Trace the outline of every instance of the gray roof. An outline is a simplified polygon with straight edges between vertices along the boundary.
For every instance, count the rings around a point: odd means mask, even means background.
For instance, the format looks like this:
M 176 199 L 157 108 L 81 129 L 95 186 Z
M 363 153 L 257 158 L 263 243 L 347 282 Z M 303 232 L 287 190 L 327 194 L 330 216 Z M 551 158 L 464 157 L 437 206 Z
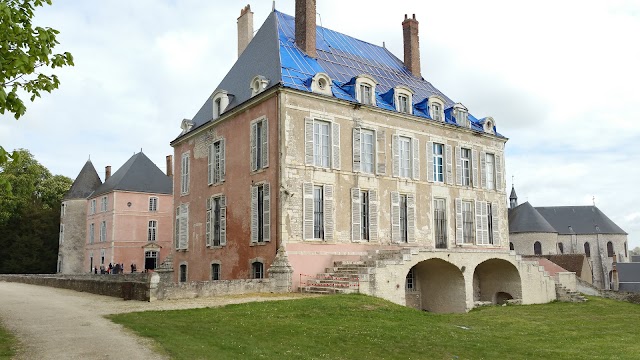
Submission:
M 616 268 L 618 272 L 618 278 L 619 282 L 635 282 L 640 283 L 640 263 L 617 263 Z
M 640 264 L 640 255 L 631 255 L 631 262 L 639 262 Z
M 508 218 L 509 222 L 509 233 L 527 233 L 531 232 L 542 233 L 557 233 L 553 226 L 528 202 L 526 202 L 514 208 L 509 210 L 509 214 Z
M 574 234 L 628 234 L 617 225 L 595 206 L 558 206 L 556 207 L 536 207 L 537 212 L 541 215 L 556 229 L 559 234 L 567 235 Z
M 517 197 L 514 186 L 512 184 L 512 189 L 510 195 L 510 199 L 517 199 Z
M 139 152 L 133 156 L 126 162 L 90 196 L 93 197 L 107 193 L 115 190 L 163 194 L 172 194 L 173 186 L 172 179 L 164 173 L 143 153 Z
M 90 160 L 88 160 L 83 167 L 70 188 L 63 198 L 63 200 L 78 199 L 85 199 L 100 186 L 102 182 Z

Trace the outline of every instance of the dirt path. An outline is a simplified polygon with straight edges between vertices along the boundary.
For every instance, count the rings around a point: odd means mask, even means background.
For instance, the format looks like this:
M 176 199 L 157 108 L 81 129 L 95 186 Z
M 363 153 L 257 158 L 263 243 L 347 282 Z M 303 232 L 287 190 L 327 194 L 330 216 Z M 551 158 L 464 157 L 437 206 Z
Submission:
M 287 299 L 301 297 L 295 293 L 281 296 L 253 294 L 252 295 L 151 302 L 125 301 L 115 298 L 61 289 L 7 282 L 0 282 L 0 317 L 7 328 L 17 336 L 22 345 L 16 359 L 112 359 L 116 358 L 135 359 L 166 359 L 152 350 L 152 343 L 135 335 L 122 327 L 104 318 L 103 315 L 118 313 L 151 310 L 167 310 L 221 306 L 234 303 Z

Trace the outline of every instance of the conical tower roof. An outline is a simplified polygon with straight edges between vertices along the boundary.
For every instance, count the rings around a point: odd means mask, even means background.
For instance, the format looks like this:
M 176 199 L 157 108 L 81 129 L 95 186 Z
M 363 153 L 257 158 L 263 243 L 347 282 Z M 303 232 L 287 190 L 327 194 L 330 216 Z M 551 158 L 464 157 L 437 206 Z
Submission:
M 526 202 L 509 211 L 509 233 L 527 233 L 531 232 L 540 233 L 557 233 L 556 229 L 528 202 Z
M 70 188 L 63 198 L 63 200 L 80 199 L 85 199 L 99 187 L 103 183 L 98 175 L 98 174 L 91 161 L 89 159 L 83 167 Z
M 514 186 L 512 184 L 512 188 L 509 199 L 516 199 L 517 201 L 517 197 Z

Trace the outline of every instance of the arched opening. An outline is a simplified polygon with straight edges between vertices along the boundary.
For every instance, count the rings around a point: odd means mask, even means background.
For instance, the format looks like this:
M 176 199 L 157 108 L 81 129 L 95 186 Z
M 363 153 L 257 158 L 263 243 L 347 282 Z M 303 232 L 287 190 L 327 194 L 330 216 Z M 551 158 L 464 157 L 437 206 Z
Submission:
M 609 257 L 613 257 L 614 255 L 614 250 L 613 245 L 611 241 L 610 240 L 607 244 L 607 256 Z
M 511 299 L 522 299 L 522 285 L 520 275 L 516 267 L 508 261 L 500 259 L 490 259 L 479 264 L 475 269 L 473 279 L 474 301 L 489 302 L 496 304 L 501 304 Z
M 564 252 L 564 250 L 563 243 L 559 242 L 558 245 L 558 249 L 560 254 L 563 254 Z
M 534 255 L 542 255 L 541 243 L 538 241 L 537 240 L 534 244 Z
M 513 251 L 514 249 L 514 244 L 511 242 L 509 243 L 510 249 L 511 250 Z
M 585 242 L 584 245 L 584 251 L 587 258 L 591 257 L 590 256 L 590 244 L 587 242 Z
M 417 302 L 415 307 L 432 312 L 439 313 L 459 313 L 466 312 L 466 300 L 464 278 L 460 269 L 454 265 L 441 259 L 428 259 L 417 264 L 407 273 L 406 281 L 411 281 L 412 288 L 408 289 L 409 282 L 404 283 L 407 293 L 411 292 L 417 295 L 413 300 Z
M 625 257 L 628 257 L 628 251 L 627 242 L 624 242 L 624 249 Z

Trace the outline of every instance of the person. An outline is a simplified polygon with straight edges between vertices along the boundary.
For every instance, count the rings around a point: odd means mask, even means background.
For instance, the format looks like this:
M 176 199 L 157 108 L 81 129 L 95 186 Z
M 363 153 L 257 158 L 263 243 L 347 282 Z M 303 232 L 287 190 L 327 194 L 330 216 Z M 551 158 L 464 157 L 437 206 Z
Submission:
M 113 269 L 112 263 L 109 263 L 107 271 L 107 274 L 111 274 L 112 273 L 112 269 Z
M 101 264 L 100 269 L 100 274 L 105 274 L 105 268 L 104 264 Z
M 94 266 L 94 274 L 97 274 L 98 272 L 97 266 Z
M 120 272 L 120 265 L 121 264 L 117 263 L 114 268 L 114 272 L 112 273 L 117 274 Z
M 124 274 L 124 263 L 121 263 L 120 266 L 121 274 Z

